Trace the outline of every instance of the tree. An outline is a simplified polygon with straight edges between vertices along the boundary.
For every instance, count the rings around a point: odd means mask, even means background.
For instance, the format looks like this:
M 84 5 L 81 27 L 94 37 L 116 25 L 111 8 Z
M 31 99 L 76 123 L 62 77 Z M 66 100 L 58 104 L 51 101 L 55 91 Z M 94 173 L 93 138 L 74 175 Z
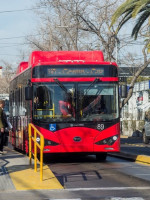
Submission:
M 32 48 L 42 50 L 102 50 L 104 53 L 105 60 L 112 61 L 116 60 L 115 51 L 117 40 L 116 35 L 114 31 L 109 30 L 109 26 L 112 15 L 115 10 L 115 6 L 118 5 L 121 0 L 102 0 L 98 1 L 92 0 L 46 0 L 39 0 L 35 7 L 44 8 L 37 13 L 41 23 L 38 23 L 38 36 L 33 38 L 29 37 L 27 38 L 30 43 Z
M 134 27 L 133 26 L 132 35 L 130 35 L 136 39 L 141 28 L 145 21 L 149 18 L 150 14 L 150 0 L 126 0 L 115 12 L 112 18 L 111 25 L 110 24 L 111 29 L 112 27 L 121 16 L 122 16 L 122 18 L 117 28 L 117 34 L 122 27 L 122 26 L 132 18 L 138 16 L 138 19 Z M 126 104 L 131 97 L 133 92 L 134 85 L 137 79 L 143 71 L 150 63 L 150 57 L 149 59 L 146 50 L 148 49 L 149 51 L 150 41 L 150 32 L 148 31 L 146 35 L 143 35 L 148 38 L 145 40 L 145 44 L 142 51 L 144 60 L 138 71 L 136 72 L 131 81 L 131 82 L 128 93 L 127 98 L 126 98 L 121 102 L 120 107 L 121 108 Z M 148 25 L 149 27 L 150 25 L 150 20 Z
M 38 13 L 39 21 L 37 31 L 37 37 L 28 38 L 33 49 L 46 50 L 102 50 L 104 54 L 105 60 L 110 61 L 116 60 L 115 53 L 117 42 L 118 41 L 116 33 L 113 28 L 109 29 L 112 16 L 116 9 L 116 7 L 122 0 L 101 0 L 97 1 L 93 0 L 45 0 L 38 0 L 36 6 L 37 7 L 42 8 Z M 148 67 L 149 61 L 147 57 L 146 50 L 147 46 L 144 46 L 143 52 L 144 62 L 137 73 L 141 73 L 147 65 Z M 131 81 L 131 86 L 128 94 L 128 98 L 119 106 L 121 107 L 127 102 L 132 95 L 134 84 L 139 74 L 136 73 L 134 77 L 137 77 Z M 149 44 L 147 40 L 145 45 Z
M 133 91 L 134 85 L 137 79 L 143 71 L 150 63 L 150 58 L 147 57 L 146 48 L 147 48 L 147 44 L 150 43 L 150 38 L 146 43 L 142 51 L 143 53 L 144 60 L 142 64 L 133 77 L 131 81 L 131 82 L 128 93 L 127 98 L 124 99 L 120 104 L 120 108 L 121 110 L 123 106 L 128 102 L 132 95 Z
M 13 65 L 9 63 L 3 60 L 4 61 L 0 61 L 3 63 L 3 73 L 1 78 L 0 76 L 0 80 L 2 87 L 0 88 L 0 92 L 1 94 L 5 93 L 9 93 L 9 85 L 10 81 L 14 75 L 14 71 L 15 71 L 12 66 Z
M 117 28 L 117 33 L 121 28 L 122 26 L 132 18 L 136 18 L 134 17 L 138 16 L 138 19 L 134 27 L 133 26 L 132 34 L 131 34 L 133 38 L 133 35 L 136 40 L 139 32 L 139 31 L 144 23 L 145 23 L 145 21 L 149 19 L 149 27 L 150 25 L 150 0 L 126 0 L 115 12 L 112 18 L 111 27 L 114 25 L 120 16 L 122 16 L 122 18 Z

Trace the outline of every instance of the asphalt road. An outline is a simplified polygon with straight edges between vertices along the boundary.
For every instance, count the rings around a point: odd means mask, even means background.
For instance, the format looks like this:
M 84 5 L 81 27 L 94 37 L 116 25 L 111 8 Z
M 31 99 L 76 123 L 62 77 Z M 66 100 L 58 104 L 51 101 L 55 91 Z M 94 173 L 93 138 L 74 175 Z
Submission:
M 121 152 L 127 152 L 133 154 L 141 155 L 145 155 L 150 156 L 150 144 L 143 144 L 142 139 L 142 137 L 130 137 L 126 138 L 121 138 Z
M 67 196 L 63 196 L 61 190 L 57 195 L 57 199 L 71 199 L 76 200 L 85 199 L 83 200 L 104 199 L 111 200 L 113 196 L 115 198 L 112 200 L 122 200 L 123 198 L 133 200 L 141 200 L 145 199 L 149 200 L 150 194 L 150 167 L 146 165 L 140 164 L 117 158 L 108 156 L 106 162 L 98 162 L 94 156 L 81 157 L 77 156 L 60 156 L 56 158 L 52 156 L 47 158 L 47 164 L 64 187 Z

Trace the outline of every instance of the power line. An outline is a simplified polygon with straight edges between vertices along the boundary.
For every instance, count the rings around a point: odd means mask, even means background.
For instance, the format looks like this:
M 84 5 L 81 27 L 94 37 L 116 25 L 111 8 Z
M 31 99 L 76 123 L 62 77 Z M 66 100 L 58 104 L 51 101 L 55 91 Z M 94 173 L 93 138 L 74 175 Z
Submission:
M 5 48 L 12 47 L 25 45 L 29 45 L 31 43 L 22 43 L 18 44 L 14 44 L 6 46 L 0 46 L 0 48 Z
M 13 37 L 1 38 L 0 39 L 1 40 L 14 39 L 22 38 L 30 36 L 39 36 L 41 34 L 35 34 L 37 35 L 32 35 L 20 36 Z
M 16 56 L 14 57 L 19 56 L 21 55 L 17 55 L 7 54 L 0 54 L 0 56 Z
M 7 13 L 10 12 L 8 13 L 13 12 L 17 12 L 28 11 L 37 9 L 46 8 L 46 6 L 41 6 L 43 7 L 38 7 L 26 9 L 12 10 L 0 11 L 0 14 L 5 13 Z

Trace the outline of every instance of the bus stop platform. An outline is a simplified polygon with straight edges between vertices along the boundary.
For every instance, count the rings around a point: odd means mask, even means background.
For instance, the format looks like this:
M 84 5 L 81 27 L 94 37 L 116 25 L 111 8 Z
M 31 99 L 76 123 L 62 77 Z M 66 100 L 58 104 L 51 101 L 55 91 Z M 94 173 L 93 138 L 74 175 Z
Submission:
M 8 147 L 4 147 L 4 154 L 0 154 L 0 192 L 4 192 L 8 191 L 12 192 L 18 190 L 23 190 L 21 191 L 28 190 L 51 189 L 63 189 L 63 187 L 52 172 L 47 165 L 43 165 L 43 181 L 40 181 L 40 170 L 39 165 L 36 173 L 34 170 L 34 160 L 33 163 L 30 167 L 29 162 L 29 158 L 25 155 L 16 151 L 15 151 Z
M 55 190 L 60 190 L 65 188 L 60 184 L 60 183 L 48 166 L 44 164 L 43 167 L 43 181 L 40 181 L 40 170 L 39 165 L 36 173 L 34 170 L 34 162 L 32 159 L 32 164 L 30 167 L 29 162 L 29 157 L 12 149 L 10 145 L 9 146 L 4 148 L 4 155 L 0 154 L 0 200 L 1 200 L 1 193 L 3 192 L 8 194 L 8 193 L 20 191 L 27 191 L 38 190 L 42 191 Z M 120 153 L 112 153 L 111 157 L 112 156 L 118 157 L 131 160 L 135 162 L 140 162 L 150 164 L 150 156 L 134 154 L 121 151 Z

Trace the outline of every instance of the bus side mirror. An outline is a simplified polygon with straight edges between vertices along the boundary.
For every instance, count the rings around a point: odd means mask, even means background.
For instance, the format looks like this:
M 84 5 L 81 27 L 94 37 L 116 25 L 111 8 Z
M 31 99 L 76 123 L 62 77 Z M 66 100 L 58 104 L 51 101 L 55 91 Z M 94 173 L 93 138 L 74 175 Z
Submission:
M 121 98 L 126 98 L 127 96 L 127 85 L 121 85 Z
M 26 86 L 25 89 L 25 100 L 32 100 L 32 87 L 30 86 Z

